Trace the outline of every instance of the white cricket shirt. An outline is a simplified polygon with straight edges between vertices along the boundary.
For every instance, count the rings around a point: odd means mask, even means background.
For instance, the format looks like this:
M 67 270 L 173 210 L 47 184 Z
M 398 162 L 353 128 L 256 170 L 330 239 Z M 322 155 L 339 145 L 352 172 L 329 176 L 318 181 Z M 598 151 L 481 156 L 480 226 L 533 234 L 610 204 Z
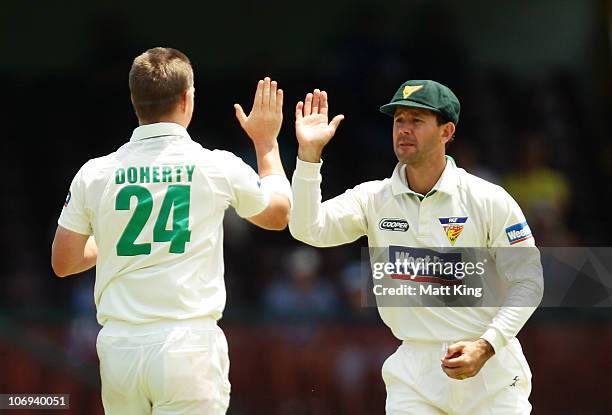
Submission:
M 137 324 L 169 319 L 183 319 L 203 317 L 220 318 L 226 302 L 224 279 L 222 223 L 225 209 L 231 204 L 241 217 L 251 217 L 261 212 L 268 204 L 270 197 L 259 188 L 259 177 L 252 168 L 230 152 L 206 149 L 191 139 L 184 127 L 173 123 L 158 123 L 136 127 L 129 142 L 112 154 L 88 161 L 78 172 L 72 182 L 67 201 L 58 221 L 59 225 L 71 231 L 86 235 L 94 235 L 98 248 L 94 294 L 98 320 L 103 326 L 109 318 Z
M 472 175 L 457 167 L 451 157 L 447 157 L 445 170 L 432 190 L 425 196 L 415 193 L 408 187 L 405 174 L 405 165 L 398 163 L 391 178 L 363 183 L 334 198 L 321 203 L 321 163 L 308 163 L 298 159 L 292 182 L 294 199 L 290 223 L 291 234 L 297 239 L 311 245 L 320 247 L 333 246 L 351 242 L 366 234 L 369 247 L 489 247 L 499 275 L 507 291 L 507 301 L 500 307 L 378 307 L 381 318 L 399 340 L 448 342 L 483 337 L 497 350 L 515 336 L 536 307 L 513 307 L 504 305 L 519 304 L 529 297 L 529 304 L 539 304 L 543 289 L 543 275 L 538 249 L 529 250 L 528 255 L 513 256 L 507 254 L 510 246 L 534 247 L 535 243 L 521 210 L 511 196 L 500 187 Z

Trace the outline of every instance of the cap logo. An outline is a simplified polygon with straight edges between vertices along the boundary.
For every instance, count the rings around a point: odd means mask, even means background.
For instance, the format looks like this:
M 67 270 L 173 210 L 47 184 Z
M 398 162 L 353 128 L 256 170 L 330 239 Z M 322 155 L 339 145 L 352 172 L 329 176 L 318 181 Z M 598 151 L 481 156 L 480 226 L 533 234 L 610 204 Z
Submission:
M 414 86 L 406 85 L 403 90 L 403 98 L 405 99 L 415 92 L 423 88 L 424 85 L 416 85 Z

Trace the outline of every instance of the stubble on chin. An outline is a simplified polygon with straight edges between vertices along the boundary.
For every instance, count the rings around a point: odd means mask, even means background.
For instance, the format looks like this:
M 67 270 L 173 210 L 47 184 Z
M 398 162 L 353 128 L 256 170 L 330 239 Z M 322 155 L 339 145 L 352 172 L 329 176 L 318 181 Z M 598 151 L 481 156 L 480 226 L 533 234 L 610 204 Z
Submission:
M 396 149 L 394 150 L 395 154 L 398 161 L 399 162 L 405 165 L 409 166 L 415 164 L 418 160 L 419 158 L 417 153 L 416 155 L 416 152 L 412 154 L 402 154 Z

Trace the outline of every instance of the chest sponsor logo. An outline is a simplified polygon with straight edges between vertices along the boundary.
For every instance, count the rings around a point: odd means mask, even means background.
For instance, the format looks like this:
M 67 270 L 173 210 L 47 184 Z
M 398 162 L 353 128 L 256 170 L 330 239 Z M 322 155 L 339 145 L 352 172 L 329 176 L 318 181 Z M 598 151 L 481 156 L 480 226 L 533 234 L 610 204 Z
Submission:
M 454 246 L 457 239 L 459 237 L 463 230 L 468 217 L 448 217 L 444 218 L 438 218 L 448 239 L 452 246 Z
M 395 273 L 391 274 L 390 277 L 397 280 L 409 280 L 417 282 L 431 283 L 435 283 L 443 285 L 452 285 L 463 284 L 462 278 L 465 275 L 458 271 L 458 266 L 462 261 L 462 254 L 457 252 L 451 253 L 441 253 L 434 250 L 423 248 L 414 248 L 390 245 L 389 248 L 389 262 L 399 266 Z
M 532 235 L 530 228 L 526 221 L 525 222 L 519 223 L 511 226 L 505 229 L 509 243 L 512 245 L 529 239 Z
M 409 225 L 407 221 L 403 219 L 383 218 L 379 223 L 379 229 L 387 231 L 405 232 L 409 229 Z

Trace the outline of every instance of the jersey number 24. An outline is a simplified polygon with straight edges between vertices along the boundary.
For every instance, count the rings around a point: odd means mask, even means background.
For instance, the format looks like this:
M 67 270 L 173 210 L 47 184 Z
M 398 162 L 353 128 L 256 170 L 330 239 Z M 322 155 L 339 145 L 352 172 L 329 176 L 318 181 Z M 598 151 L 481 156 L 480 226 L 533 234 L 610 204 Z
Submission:
M 185 244 L 190 241 L 189 219 L 190 197 L 190 186 L 182 185 L 169 185 L 162 203 L 160 211 L 153 230 L 153 242 L 170 242 L 169 253 L 185 253 Z M 135 243 L 151 214 L 153 206 L 153 198 L 151 192 L 144 187 L 136 185 L 128 185 L 120 190 L 116 197 L 115 210 L 130 210 L 130 202 L 133 196 L 137 198 L 137 204 L 133 214 L 115 247 L 118 256 L 133 256 L 151 254 L 151 243 Z M 169 231 L 166 228 L 171 209 L 174 209 L 172 227 Z

